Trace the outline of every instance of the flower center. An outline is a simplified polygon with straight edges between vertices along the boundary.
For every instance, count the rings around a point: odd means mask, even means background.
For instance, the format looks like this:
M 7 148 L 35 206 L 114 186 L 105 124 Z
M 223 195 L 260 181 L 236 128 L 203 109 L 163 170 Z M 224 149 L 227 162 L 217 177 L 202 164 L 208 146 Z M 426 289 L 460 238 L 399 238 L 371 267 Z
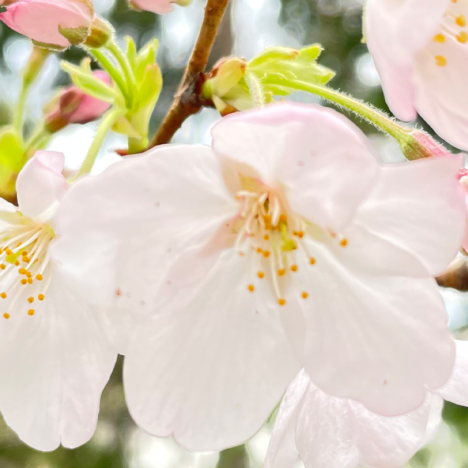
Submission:
M 299 254 L 307 257 L 307 265 L 314 266 L 317 260 L 310 252 L 306 241 L 307 237 L 314 237 L 314 230 L 319 229 L 293 212 L 281 195 L 270 189 L 254 183 L 247 189 L 239 191 L 236 196 L 240 203 L 239 219 L 235 222 L 233 227 L 236 234 L 235 248 L 240 256 L 245 256 L 252 251 L 254 258 L 253 262 L 256 279 L 265 281 L 271 284 L 279 305 L 283 306 L 287 303 L 283 293 L 289 281 L 294 281 L 294 275 L 299 273 L 298 259 Z M 256 289 L 254 281 L 246 287 L 252 294 Z M 347 239 L 342 238 L 338 240 L 341 247 L 346 247 L 348 243 Z M 309 291 L 302 291 L 300 294 L 303 300 L 309 297 Z M 328 233 L 332 237 L 338 237 L 333 233 Z
M 0 213 L 0 221 L 4 225 L 0 231 L 0 304 L 5 311 L 2 316 L 8 320 L 12 313 L 23 308 L 29 316 L 33 316 L 35 312 L 34 302 L 42 302 L 45 298 L 45 293 L 49 284 L 50 273 L 48 247 L 51 241 L 55 236 L 53 229 L 46 224 L 39 223 L 17 212 L 15 213 Z
M 468 42 L 467 16 L 465 16 L 468 12 L 468 0 L 452 0 L 451 4 L 444 17 L 441 23 L 439 31 L 433 38 L 433 43 L 437 46 L 435 50 L 432 46 L 431 51 L 434 55 L 435 65 L 441 67 L 449 65 L 447 57 L 442 46 L 447 43 L 449 38 L 456 40 L 459 44 L 467 44 Z

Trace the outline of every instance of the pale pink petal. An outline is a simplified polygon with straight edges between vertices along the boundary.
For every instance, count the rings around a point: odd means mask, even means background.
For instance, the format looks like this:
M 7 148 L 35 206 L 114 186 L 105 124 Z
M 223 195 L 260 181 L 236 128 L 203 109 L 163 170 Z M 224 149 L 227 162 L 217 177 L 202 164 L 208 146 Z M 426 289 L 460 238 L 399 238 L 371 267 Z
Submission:
M 450 401 L 458 405 L 464 406 L 468 406 L 468 342 L 457 340 L 456 343 L 456 358 L 453 373 L 447 383 L 441 388 L 436 391 L 437 394 L 441 396 L 446 400 Z
M 273 410 L 288 385 L 300 367 L 294 358 L 280 322 L 276 300 L 268 286 L 250 292 L 247 287 L 255 274 L 246 267 L 247 258 L 238 255 L 231 249 L 211 256 L 189 255 L 168 273 L 167 280 L 160 289 L 155 307 L 158 312 L 153 314 L 137 329 L 127 353 L 124 370 L 125 389 L 130 412 L 137 424 L 152 435 L 163 437 L 172 435 L 179 444 L 193 451 L 219 450 L 245 442 L 257 432 Z M 183 272 L 193 271 L 193 281 L 183 277 Z
M 295 439 L 296 433 L 295 429 L 297 417 L 301 409 L 303 397 L 309 386 L 310 378 L 302 369 L 289 386 L 282 400 L 276 419 L 264 465 L 264 468 L 292 468 L 297 461 L 299 453 L 297 448 Z M 317 421 L 318 425 L 321 422 Z
M 381 178 L 369 196 L 360 206 L 356 216 L 349 228 L 349 233 L 345 230 L 342 234 L 349 239 L 347 250 L 341 248 L 343 257 L 349 256 L 348 261 L 362 264 L 366 262 L 380 269 L 385 261 L 388 269 L 393 269 L 403 275 L 426 276 L 414 263 L 411 267 L 410 261 L 403 253 L 414 257 L 433 276 L 447 269 L 460 247 L 465 227 L 465 208 L 463 194 L 456 177 L 462 163 L 461 155 L 443 158 L 429 158 L 408 163 L 388 165 L 382 169 Z M 362 237 L 353 232 L 356 228 L 358 234 L 362 231 L 368 232 L 368 244 L 372 247 L 377 242 L 377 247 L 367 257 Z M 400 250 L 403 254 L 394 256 L 393 261 L 387 253 L 385 242 L 393 251 Z
M 380 74 L 387 102 L 394 114 L 402 120 L 413 120 L 416 116 L 416 112 L 414 99 L 415 93 L 414 85 L 412 81 L 413 65 L 416 54 L 426 46 L 437 31 L 443 15 L 449 4 L 450 0 L 377 0 L 369 0 L 366 5 L 365 20 L 365 33 L 366 41 Z
M 337 112 L 317 105 L 279 104 L 264 109 L 241 113 L 225 118 L 213 127 L 213 147 L 216 153 L 228 163 L 235 163 L 242 174 L 259 179 L 268 185 L 285 191 L 292 209 L 317 225 L 334 230 L 340 229 L 351 219 L 357 206 L 370 190 L 378 171 L 377 159 L 361 131 Z
M 62 172 L 64 164 L 64 156 L 62 153 L 46 151 L 38 151 L 30 161 L 25 166 L 19 174 L 16 185 L 18 197 L 18 202 L 20 210 L 23 214 L 29 217 L 35 218 L 50 212 L 57 204 L 61 200 L 67 189 L 67 184 Z
M 238 205 L 225 187 L 218 161 L 208 147 L 174 146 L 163 147 L 150 151 L 145 155 L 127 159 L 114 165 L 100 175 L 81 180 L 70 189 L 60 206 L 55 219 L 59 240 L 52 248 L 52 255 L 73 278 L 78 291 L 85 291 L 87 298 L 113 310 L 129 310 L 134 318 L 149 309 L 149 304 L 169 265 L 189 248 L 207 244 L 223 229 L 230 231 L 225 225 L 237 212 Z M 118 329 L 128 328 L 126 318 Z M 116 312 L 122 319 L 127 315 Z M 120 342 L 119 349 L 124 351 Z
M 423 405 L 414 411 L 398 417 L 384 417 L 373 413 L 357 402 L 330 396 L 319 389 L 311 382 L 307 374 L 302 371 L 288 389 L 280 407 L 266 459 L 265 468 L 292 468 L 294 461 L 293 456 L 282 458 L 286 454 L 299 454 L 306 468 L 355 468 L 362 466 L 377 468 L 393 468 L 403 466 L 421 447 L 425 440 L 429 426 L 433 427 L 436 420 L 440 421 L 442 406 L 442 399 L 434 395 L 428 395 Z
M 12 29 L 40 43 L 53 45 L 61 47 L 66 47 L 71 46 L 69 42 L 59 31 L 59 26 L 66 28 L 89 28 L 93 17 L 93 12 L 86 1 L 76 0 L 22 0 L 8 6 L 7 11 L 0 14 L 0 20 Z
M 129 5 L 133 8 L 141 10 L 150 11 L 157 14 L 165 14 L 173 11 L 173 0 L 129 0 Z
M 0 388 L 0 408 L 7 423 L 24 442 L 39 450 L 47 451 L 56 449 L 61 444 L 69 448 L 74 448 L 88 441 L 94 433 L 97 421 L 101 393 L 108 380 L 116 359 L 116 353 L 109 348 L 96 317 L 98 311 L 91 309 L 77 296 L 72 293 L 58 275 L 54 275 L 43 303 L 35 305 L 35 316 L 27 315 L 27 302 L 24 312 L 11 313 L 11 319 L 0 322 L 0 371 L 2 375 L 2 384 Z
M 446 382 L 451 373 L 455 356 L 455 345 L 447 325 L 447 315 L 436 284 L 434 280 L 358 272 L 350 269 L 323 244 L 309 242 L 308 249 L 317 261 L 311 266 L 305 257 L 297 255 L 298 272 L 307 271 L 294 277 L 293 287 L 284 295 L 287 301 L 300 296 L 302 291 L 309 292 L 309 297 L 301 302 L 306 326 L 304 341 L 304 359 L 306 369 L 316 385 L 331 395 L 353 399 L 362 402 L 371 410 L 379 414 L 392 416 L 413 410 L 424 401 L 426 390 L 438 388 Z
M 447 34 L 443 44 L 434 41 L 422 52 L 418 55 L 415 65 L 416 106 L 420 114 L 433 128 L 439 136 L 454 146 L 464 150 L 468 150 L 468 95 L 465 91 L 466 81 L 468 70 L 468 44 L 459 42 L 455 37 Z M 437 56 L 446 61 L 444 66 L 437 65 Z M 462 31 L 466 33 L 463 28 L 458 28 Z

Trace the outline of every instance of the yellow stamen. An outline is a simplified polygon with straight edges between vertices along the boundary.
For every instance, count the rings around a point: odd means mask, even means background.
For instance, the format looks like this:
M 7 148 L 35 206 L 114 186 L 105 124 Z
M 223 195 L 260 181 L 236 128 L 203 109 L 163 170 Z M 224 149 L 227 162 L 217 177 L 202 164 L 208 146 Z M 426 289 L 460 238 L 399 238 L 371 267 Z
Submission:
M 10 314 L 6 313 L 4 313 L 3 316 L 5 319 L 9 319 L 10 318 Z
M 463 44 L 467 43 L 468 41 L 468 33 L 464 31 L 463 31 L 458 35 L 456 37 L 457 41 Z
M 33 316 L 35 314 L 35 310 L 34 309 L 30 309 L 29 311 L 28 309 L 28 314 L 29 316 Z
M 346 247 L 348 244 L 348 240 L 345 238 L 340 241 L 340 245 L 343 247 Z
M 292 265 L 291 267 L 291 271 L 296 272 L 298 271 L 298 266 L 296 265 Z
M 33 303 L 34 302 L 34 298 L 32 297 L 30 297 L 26 300 L 30 303 Z
M 38 296 L 38 300 L 41 301 L 43 301 L 45 297 L 44 294 L 39 294 Z
M 37 274 L 35 278 L 39 281 L 42 281 L 43 280 L 43 276 L 41 274 Z
M 306 292 L 302 292 L 301 296 L 303 299 L 307 299 L 309 296 L 310 295 Z
M 282 298 L 281 297 L 278 301 L 278 303 L 280 306 L 284 306 L 286 304 L 286 300 Z
M 248 289 L 250 292 L 254 292 L 255 288 L 254 285 L 250 284 L 249 286 L 248 284 Z
M 457 17 L 455 21 L 457 25 L 461 27 L 465 27 L 466 25 L 466 19 L 464 15 L 462 14 Z
M 280 269 L 277 272 L 279 277 L 280 276 L 284 276 L 286 272 L 286 270 L 284 269 Z
M 3 291 L 0 295 L 0 296 L 2 299 L 6 299 L 7 298 L 7 294 L 4 292 Z
M 261 279 L 263 279 L 265 277 L 265 273 L 263 271 L 259 271 L 257 274 L 257 276 Z
M 439 33 L 440 34 L 435 35 L 433 39 L 436 42 L 440 43 L 444 43 L 446 40 L 445 36 L 443 34 Z
M 316 259 L 312 257 L 309 259 L 309 263 L 312 265 L 314 265 L 316 263 Z

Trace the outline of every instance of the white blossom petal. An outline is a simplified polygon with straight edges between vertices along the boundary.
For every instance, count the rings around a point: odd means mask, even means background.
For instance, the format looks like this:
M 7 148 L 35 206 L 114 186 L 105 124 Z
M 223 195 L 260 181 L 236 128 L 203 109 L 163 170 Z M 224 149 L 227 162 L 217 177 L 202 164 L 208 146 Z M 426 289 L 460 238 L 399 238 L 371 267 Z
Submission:
M 0 371 L 3 379 L 0 388 L 0 408 L 7 423 L 27 444 L 39 450 L 47 451 L 56 449 L 60 443 L 68 448 L 74 448 L 88 441 L 94 433 L 97 421 L 101 393 L 108 380 L 116 359 L 116 352 L 111 351 L 96 319 L 96 311 L 91 309 L 78 297 L 71 293 L 59 275 L 54 275 L 43 304 L 36 306 L 35 316 L 12 314 L 11 319 L 0 322 Z
M 413 410 L 424 401 L 427 388 L 436 389 L 447 381 L 451 373 L 455 357 L 455 345 L 447 325 L 447 315 L 436 284 L 434 280 L 403 277 L 366 274 L 361 275 L 349 270 L 322 244 L 310 243 L 309 248 L 317 262 L 310 266 L 306 259 L 298 256 L 298 270 L 308 272 L 294 277 L 294 286 L 286 297 L 299 296 L 303 290 L 309 293 L 308 298 L 303 301 L 303 313 L 306 324 L 304 343 L 305 368 L 315 384 L 328 394 L 360 401 L 373 411 L 382 415 L 393 416 Z
M 462 406 L 468 406 L 468 342 L 457 340 L 456 343 L 456 357 L 455 364 L 452 375 L 446 384 L 435 392 L 441 396 L 446 400 Z
M 380 179 L 371 193 L 360 206 L 353 224 L 362 228 L 376 238 L 414 257 L 426 268 L 430 275 L 437 275 L 446 269 L 459 250 L 465 227 L 465 210 L 464 199 L 456 177 L 463 161 L 461 155 L 443 158 L 429 158 L 408 163 L 390 165 L 383 168 Z M 359 264 L 359 254 L 362 261 L 372 262 L 378 269 L 380 261 L 389 262 L 390 258 L 383 256 L 385 252 L 384 246 L 375 250 L 366 258 L 363 245 L 360 241 L 360 248 L 353 257 Z M 407 275 L 427 276 L 418 271 L 415 265 L 411 266 L 409 259 L 402 255 L 401 259 L 395 255 L 393 261 L 388 267 L 399 269 L 400 274 Z M 350 237 L 349 246 L 350 252 L 343 255 L 352 255 L 353 242 Z M 368 243 L 372 245 L 377 239 Z M 345 230 L 342 235 L 348 236 Z
M 41 217 L 49 213 L 63 197 L 67 189 L 67 184 L 65 179 L 62 174 L 64 163 L 64 156 L 62 153 L 46 151 L 38 151 L 30 161 L 24 166 L 19 175 L 16 184 L 19 208 L 24 215 L 33 218 Z
M 190 450 L 219 450 L 242 443 L 254 435 L 272 411 L 300 366 L 294 358 L 280 322 L 275 299 L 267 287 L 250 293 L 247 286 L 251 280 L 246 264 L 246 259 L 229 250 L 206 258 L 190 255 L 166 276 L 168 281 L 158 293 L 157 313 L 153 314 L 137 329 L 127 353 L 124 370 L 125 387 L 129 409 L 137 424 L 152 435 L 163 437 L 172 435 L 178 443 Z M 195 271 L 194 281 L 180 280 L 179 272 Z
M 291 436 L 306 468 L 355 468 L 362 466 L 377 468 L 393 468 L 403 466 L 421 447 L 425 440 L 429 426 L 433 427 L 436 420 L 440 421 L 442 406 L 442 399 L 429 393 L 423 405 L 414 411 L 398 417 L 384 417 L 371 412 L 359 403 L 350 400 L 333 397 L 328 395 L 316 387 L 305 372 L 301 372 L 289 386 L 280 408 L 273 432 L 266 460 L 265 468 L 292 468 L 294 461 L 292 457 L 281 458 L 286 453 L 294 454 L 294 446 L 291 442 Z
M 209 243 L 236 213 L 237 204 L 223 183 L 219 162 L 209 148 L 176 145 L 158 148 L 138 157 L 129 158 L 112 166 L 101 175 L 86 178 L 72 187 L 57 212 L 56 221 L 59 239 L 52 249 L 53 256 L 74 280 L 76 287 L 85 293 L 90 301 L 104 305 L 117 312 L 109 319 L 110 332 L 116 339 L 120 352 L 124 353 L 133 317 L 150 312 L 149 303 L 167 268 L 179 255 L 192 246 Z
M 414 62 L 416 54 L 423 49 L 437 31 L 443 15 L 449 4 L 450 0 L 407 0 L 403 1 L 395 0 L 369 0 L 366 5 L 364 22 L 366 42 L 373 57 L 382 80 L 387 102 L 393 113 L 401 120 L 409 121 L 416 118 L 415 97 L 415 90 L 413 82 L 413 76 Z
M 213 127 L 213 150 L 229 162 L 235 162 L 243 175 L 258 178 L 269 186 L 284 189 L 292 209 L 314 223 L 328 229 L 339 230 L 351 219 L 357 206 L 370 189 L 378 172 L 377 159 L 363 133 L 348 120 L 335 111 L 316 105 L 278 104 L 259 111 L 245 112 L 225 118 Z

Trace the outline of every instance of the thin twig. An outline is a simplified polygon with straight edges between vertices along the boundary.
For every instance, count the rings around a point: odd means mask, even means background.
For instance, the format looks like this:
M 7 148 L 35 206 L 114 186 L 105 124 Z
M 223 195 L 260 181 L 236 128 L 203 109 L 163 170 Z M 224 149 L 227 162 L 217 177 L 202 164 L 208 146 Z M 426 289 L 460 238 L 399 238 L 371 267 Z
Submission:
M 204 72 L 223 17 L 228 4 L 230 0 L 208 0 L 205 10 L 204 20 L 199 35 L 198 39 L 188 64 L 181 84 L 170 109 L 159 129 L 149 146 L 149 148 L 162 144 L 169 143 L 173 136 L 187 118 L 196 113 L 202 108 L 204 104 L 200 95 Z

